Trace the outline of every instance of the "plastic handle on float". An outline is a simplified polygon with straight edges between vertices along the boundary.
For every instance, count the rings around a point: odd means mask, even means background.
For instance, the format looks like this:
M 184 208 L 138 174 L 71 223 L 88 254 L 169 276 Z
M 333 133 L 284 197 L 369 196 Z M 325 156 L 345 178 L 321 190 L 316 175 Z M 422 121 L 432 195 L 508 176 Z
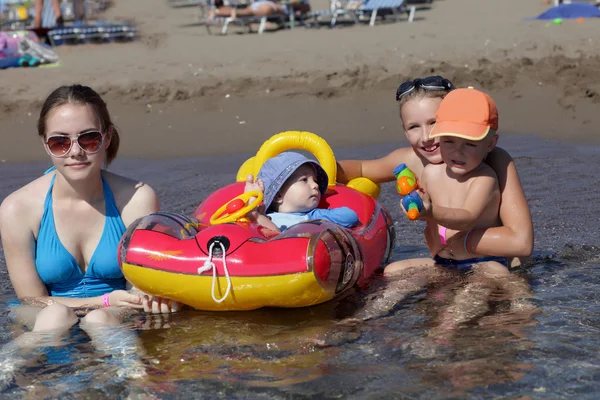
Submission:
M 294 149 L 305 150 L 313 154 L 317 159 L 319 163 L 328 175 L 328 186 L 335 186 L 337 174 L 337 163 L 332 149 L 324 139 L 315 134 L 310 132 L 292 131 L 286 131 L 275 135 L 263 143 L 256 155 L 253 164 L 253 175 L 256 176 L 265 162 L 269 159 L 285 151 Z
M 277 155 L 285 151 L 294 149 L 307 151 L 313 154 L 328 175 L 328 186 L 335 186 L 337 179 L 337 163 L 333 151 L 327 142 L 322 138 L 314 133 L 302 131 L 286 131 L 278 134 L 274 135 L 263 143 L 256 155 L 246 160 L 239 168 L 236 177 L 236 182 L 244 182 L 248 175 L 252 175 L 256 177 L 262 166 L 268 159 Z M 380 191 L 380 185 L 364 177 L 360 177 L 348 182 L 347 186 L 376 199 Z

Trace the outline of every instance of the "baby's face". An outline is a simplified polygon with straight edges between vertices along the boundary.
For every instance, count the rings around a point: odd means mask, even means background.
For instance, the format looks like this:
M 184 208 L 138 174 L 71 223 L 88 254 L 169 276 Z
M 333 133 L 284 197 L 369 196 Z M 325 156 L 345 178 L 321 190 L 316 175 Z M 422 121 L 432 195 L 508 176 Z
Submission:
M 288 179 L 275 200 L 279 205 L 279 212 L 307 212 L 317 207 L 320 201 L 321 197 L 315 171 L 313 167 L 309 164 L 304 164 L 293 173 Z

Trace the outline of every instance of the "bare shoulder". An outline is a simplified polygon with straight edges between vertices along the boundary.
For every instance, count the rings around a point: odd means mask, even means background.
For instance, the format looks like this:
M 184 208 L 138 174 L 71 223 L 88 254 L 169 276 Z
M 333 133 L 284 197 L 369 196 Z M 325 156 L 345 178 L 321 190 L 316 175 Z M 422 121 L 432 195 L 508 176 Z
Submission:
M 117 206 L 121 213 L 123 221 L 126 226 L 139 217 L 158 211 L 159 207 L 158 199 L 156 194 L 152 187 L 143 182 L 118 175 L 104 170 L 103 174 L 112 191 Z
M 489 177 L 495 179 L 497 179 L 497 175 L 493 168 L 487 164 L 485 163 L 481 163 L 480 167 L 473 171 L 473 177 L 477 178 L 478 177 Z
M 490 166 L 496 173 L 500 173 L 501 171 L 506 170 L 507 167 L 513 160 L 509 153 L 505 150 L 499 147 L 495 147 L 488 155 L 486 159 L 486 164 Z
M 0 226 L 4 227 L 16 223 L 22 226 L 27 226 L 33 228 L 38 225 L 42 217 L 45 198 L 50 185 L 52 174 L 48 174 L 38 178 L 10 194 L 4 199 L 0 205 Z
M 445 177 L 446 175 L 446 166 L 445 162 L 440 164 L 428 164 L 424 167 L 422 172 L 421 175 L 421 179 L 425 179 L 428 177 Z

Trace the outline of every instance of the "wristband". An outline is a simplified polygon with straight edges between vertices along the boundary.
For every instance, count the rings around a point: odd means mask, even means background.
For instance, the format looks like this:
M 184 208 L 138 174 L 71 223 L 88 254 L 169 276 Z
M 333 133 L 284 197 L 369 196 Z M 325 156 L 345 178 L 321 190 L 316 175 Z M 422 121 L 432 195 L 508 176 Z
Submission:
M 109 293 L 105 293 L 102 297 L 102 299 L 104 307 L 110 307 L 109 298 Z
M 465 236 L 464 241 L 464 250 L 467 254 L 471 254 L 471 251 L 470 253 L 467 246 L 467 242 L 469 234 L 471 233 L 473 229 L 470 229 Z

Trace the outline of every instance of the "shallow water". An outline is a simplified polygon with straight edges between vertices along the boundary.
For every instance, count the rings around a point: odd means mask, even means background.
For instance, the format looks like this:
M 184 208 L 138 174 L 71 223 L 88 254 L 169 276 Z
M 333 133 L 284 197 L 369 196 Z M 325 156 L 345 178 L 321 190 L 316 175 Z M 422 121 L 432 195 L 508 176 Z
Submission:
M 27 356 L 12 384 L 0 396 L 10 398 L 148 398 L 148 393 L 160 398 L 355 398 L 359 399 L 500 398 L 556 399 L 561 398 L 597 398 L 600 391 L 600 273 L 599 222 L 600 186 L 596 175 L 600 168 L 600 149 L 545 141 L 532 136 L 505 135 L 499 143 L 514 156 L 533 215 L 536 240 L 534 259 L 515 272 L 528 281 L 533 291 L 532 301 L 537 307 L 537 313 L 509 311 L 500 300 L 486 315 L 461 329 L 447 342 L 429 342 L 427 334 L 433 325 L 434 313 L 444 304 L 425 290 L 403 301 L 390 315 L 355 326 L 337 326 L 333 322 L 349 315 L 361 304 L 361 295 L 301 310 L 263 310 L 241 313 L 209 313 L 189 311 L 165 317 L 137 315 L 127 318 L 127 325 L 137 333 L 144 352 L 139 353 L 149 375 L 139 379 L 124 379 L 117 373 L 130 356 L 120 358 L 95 351 L 85 332 L 75 327 L 58 347 L 44 347 Z M 112 169 L 143 180 L 156 188 L 165 210 L 188 213 L 210 192 L 231 180 L 246 154 L 226 157 L 156 161 L 138 160 L 119 160 Z M 380 199 L 393 215 L 398 233 L 395 259 L 426 256 L 421 225 L 401 219 L 392 185 L 385 185 Z M 3 181 L 0 198 L 40 174 L 46 164 L 0 164 Z M 9 323 L 6 302 L 14 297 L 2 257 L 0 273 L 0 346 L 10 341 L 18 327 Z M 337 158 L 376 157 L 387 153 L 395 144 L 356 149 L 336 149 Z M 128 338 L 114 334 L 118 347 L 126 346 Z M 369 292 L 376 291 L 384 282 L 376 277 Z

